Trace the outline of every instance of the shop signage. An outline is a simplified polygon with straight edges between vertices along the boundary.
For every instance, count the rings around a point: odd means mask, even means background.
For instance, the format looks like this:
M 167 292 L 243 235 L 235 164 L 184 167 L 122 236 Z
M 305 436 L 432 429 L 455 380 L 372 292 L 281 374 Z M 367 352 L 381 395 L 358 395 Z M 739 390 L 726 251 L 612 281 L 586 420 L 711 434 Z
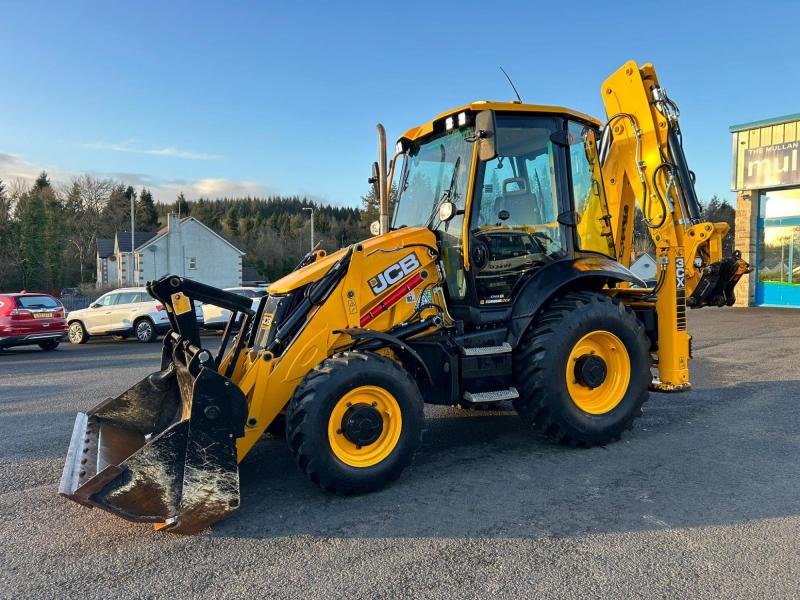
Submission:
M 745 150 L 743 181 L 743 188 L 752 189 L 790 185 L 800 183 L 800 142 L 796 141 Z

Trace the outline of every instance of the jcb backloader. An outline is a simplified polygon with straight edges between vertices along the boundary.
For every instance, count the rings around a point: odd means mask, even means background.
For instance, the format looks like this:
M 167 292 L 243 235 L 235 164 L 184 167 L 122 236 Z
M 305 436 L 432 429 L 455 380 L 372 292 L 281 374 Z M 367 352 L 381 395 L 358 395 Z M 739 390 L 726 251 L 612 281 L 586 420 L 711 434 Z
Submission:
M 272 424 L 283 418 L 289 449 L 301 470 L 320 488 L 342 494 L 370 492 L 397 478 L 410 461 L 421 440 L 424 403 L 471 407 L 510 401 L 524 422 L 564 445 L 591 446 L 616 441 L 641 413 L 649 392 L 689 390 L 690 339 L 685 308 L 732 305 L 734 285 L 750 267 L 738 256 L 722 257 L 722 243 L 728 224 L 704 222 L 682 146 L 677 107 L 659 84 L 653 66 L 628 62 L 604 82 L 601 91 L 607 114 L 606 123 L 563 107 L 480 101 L 444 113 L 402 135 L 387 169 L 385 138 L 373 172 L 382 210 L 372 237 L 327 256 L 323 250 L 312 251 L 293 272 L 273 284 L 255 312 L 248 299 L 172 275 L 147 284 L 149 293 L 167 307 L 172 330 L 164 339 L 161 368 L 119 396 L 77 416 L 60 488 L 61 494 L 80 503 L 177 532 L 196 533 L 239 507 L 238 465 Z M 650 288 L 629 270 L 636 207 L 641 210 L 655 246 L 658 283 Z M 217 356 L 202 347 L 194 315 L 194 302 L 211 303 L 233 311 Z M 398 199 L 390 225 L 386 206 L 396 170 Z

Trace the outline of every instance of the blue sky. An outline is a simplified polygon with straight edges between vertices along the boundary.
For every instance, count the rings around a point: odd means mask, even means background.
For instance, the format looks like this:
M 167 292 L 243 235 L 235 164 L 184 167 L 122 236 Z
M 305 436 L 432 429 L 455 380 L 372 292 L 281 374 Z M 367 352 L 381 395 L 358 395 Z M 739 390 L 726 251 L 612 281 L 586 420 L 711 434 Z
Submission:
M 383 121 L 391 139 L 446 109 L 477 99 L 509 100 L 513 95 L 497 66 L 506 67 L 526 102 L 565 105 L 603 118 L 599 89 L 603 79 L 627 59 L 654 63 L 664 86 L 681 107 L 686 151 L 702 198 L 730 194 L 730 125 L 800 111 L 797 35 L 800 30 L 800 3 L 794 2 L 442 2 L 157 2 L 0 1 L 0 51 L 4 57 L 0 109 L 0 178 L 6 180 L 47 169 L 58 182 L 85 171 L 155 188 L 157 201 L 170 202 L 180 190 L 189 196 L 252 193 L 304 194 L 333 204 L 354 205 L 367 190 L 366 180 L 376 153 L 375 122 Z

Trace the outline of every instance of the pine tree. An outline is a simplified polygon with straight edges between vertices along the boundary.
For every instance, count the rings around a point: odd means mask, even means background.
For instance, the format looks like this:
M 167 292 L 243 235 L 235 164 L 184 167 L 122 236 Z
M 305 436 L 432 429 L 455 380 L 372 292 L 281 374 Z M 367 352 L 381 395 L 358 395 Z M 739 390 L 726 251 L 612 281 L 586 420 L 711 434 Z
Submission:
M 175 204 L 174 211 L 176 213 L 181 217 L 189 216 L 190 212 L 189 204 L 184 195 L 182 191 L 178 196 Z
M 107 237 L 113 237 L 117 231 L 125 231 L 129 229 L 130 225 L 130 196 L 127 195 L 128 189 L 122 184 L 116 184 L 112 188 L 107 202 L 103 209 L 102 217 L 103 229 L 103 234 Z
M 43 200 L 45 215 L 45 224 L 43 234 L 45 245 L 46 284 L 48 289 L 60 288 L 63 282 L 63 275 L 65 262 L 64 257 L 65 252 L 66 235 L 64 219 L 64 208 L 52 187 L 48 186 L 38 191 Z
M 143 187 L 136 205 L 136 229 L 142 231 L 151 231 L 157 229 L 158 223 L 158 214 L 151 192 L 147 189 Z
M 40 182 L 38 178 L 34 188 L 21 198 L 18 206 L 17 217 L 19 224 L 21 259 L 22 286 L 30 290 L 45 289 L 47 281 L 47 258 L 45 237 L 44 232 L 46 225 L 47 218 L 44 201 L 36 188 Z
M 44 171 L 42 171 L 35 181 L 34 186 L 34 191 L 40 191 L 51 187 L 48 174 Z
M 6 194 L 5 185 L 1 179 L 0 181 L 0 227 L 4 224 L 8 223 L 11 217 L 10 203 L 8 198 Z
M 230 235 L 237 236 L 239 235 L 239 219 L 235 208 L 231 206 L 226 213 L 225 224 L 228 231 Z
M 378 195 L 375 191 L 374 187 L 370 187 L 369 193 L 361 197 L 362 208 L 361 213 L 361 224 L 368 232 L 371 223 L 379 219 L 380 205 L 379 207 Z M 394 212 L 394 207 L 397 200 L 397 187 L 393 185 L 389 197 L 388 207 L 391 223 L 391 217 Z

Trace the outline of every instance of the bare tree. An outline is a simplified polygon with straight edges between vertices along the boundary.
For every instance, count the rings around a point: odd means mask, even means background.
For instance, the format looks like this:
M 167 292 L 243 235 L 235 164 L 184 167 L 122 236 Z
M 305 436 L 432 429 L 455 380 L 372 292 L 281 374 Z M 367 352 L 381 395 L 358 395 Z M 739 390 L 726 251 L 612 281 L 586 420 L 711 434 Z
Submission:
M 68 242 L 74 250 L 80 265 L 80 276 L 82 284 L 84 268 L 90 266 L 90 259 L 94 253 L 99 232 L 102 225 L 102 211 L 107 204 L 115 183 L 112 179 L 96 177 L 86 174 L 79 177 L 74 178 L 69 185 L 62 189 L 62 193 L 65 198 L 65 207 L 70 221 L 69 228 Z

